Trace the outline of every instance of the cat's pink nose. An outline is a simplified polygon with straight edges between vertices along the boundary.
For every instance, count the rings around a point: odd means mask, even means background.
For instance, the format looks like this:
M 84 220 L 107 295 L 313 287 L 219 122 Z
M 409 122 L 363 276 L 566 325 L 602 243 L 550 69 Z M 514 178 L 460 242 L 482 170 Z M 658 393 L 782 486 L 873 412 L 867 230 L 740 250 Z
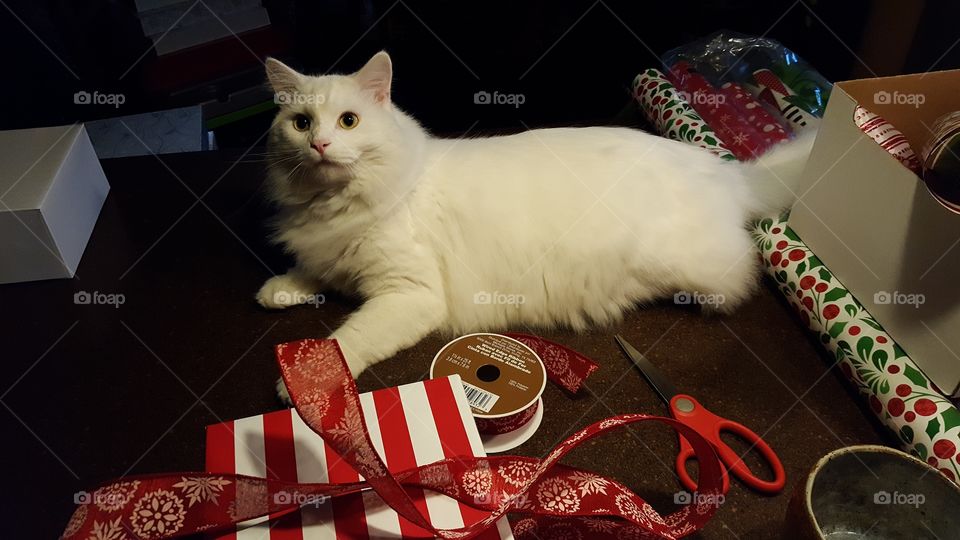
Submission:
M 322 155 L 330 144 L 330 141 L 314 141 L 311 145 L 312 148 Z

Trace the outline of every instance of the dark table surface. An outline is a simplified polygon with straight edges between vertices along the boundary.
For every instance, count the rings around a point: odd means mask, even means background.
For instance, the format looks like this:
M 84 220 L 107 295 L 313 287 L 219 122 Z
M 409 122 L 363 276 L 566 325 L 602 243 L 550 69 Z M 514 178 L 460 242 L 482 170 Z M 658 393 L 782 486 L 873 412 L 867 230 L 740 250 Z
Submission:
M 281 408 L 273 390 L 278 373 L 271 353 L 274 343 L 325 335 L 356 306 L 356 300 L 329 295 L 320 307 L 301 306 L 284 312 L 265 312 L 252 299 L 263 281 L 289 264 L 279 250 L 265 241 L 268 209 L 258 194 L 263 168 L 252 153 L 237 164 L 238 152 L 212 152 L 109 160 L 102 163 L 112 187 L 75 279 L 0 286 L 0 339 L 3 346 L 0 397 L 6 484 L 0 505 L 5 538 L 56 538 L 72 510 L 74 493 L 100 481 L 128 474 L 203 469 L 205 425 Z M 762 435 L 779 454 L 787 471 L 787 490 L 776 496 L 761 496 L 735 482 L 718 514 L 698 538 L 777 538 L 789 496 L 804 473 L 827 451 L 850 444 L 884 442 L 884 434 L 870 419 L 774 290 L 762 285 L 755 298 L 730 317 L 707 317 L 681 306 L 659 304 L 630 312 L 621 324 L 579 335 L 569 331 L 551 331 L 541 334 L 594 358 L 601 366 L 582 395 L 572 399 L 550 384 L 544 395 L 546 414 L 538 433 L 515 453 L 541 457 L 573 430 L 613 414 L 630 412 L 665 413 L 663 404 L 618 350 L 611 336 L 619 332 L 657 363 L 676 384 L 716 413 L 740 421 Z M 674 508 L 673 495 L 679 488 L 672 469 L 676 437 L 664 428 L 642 428 L 592 441 L 571 455 L 566 462 L 619 478 L 664 513 Z M 367 371 L 358 379 L 361 392 L 421 379 L 446 337 L 433 336 Z M 76 305 L 75 293 L 123 294 L 123 305 Z

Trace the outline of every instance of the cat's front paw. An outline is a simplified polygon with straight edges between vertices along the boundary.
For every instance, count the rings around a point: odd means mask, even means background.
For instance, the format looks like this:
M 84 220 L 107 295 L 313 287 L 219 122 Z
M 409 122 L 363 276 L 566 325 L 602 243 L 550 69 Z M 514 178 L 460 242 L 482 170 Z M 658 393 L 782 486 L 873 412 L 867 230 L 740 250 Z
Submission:
M 292 406 L 293 404 L 283 379 L 282 377 L 277 379 L 276 385 L 276 389 L 278 397 L 283 404 L 288 406 Z
M 356 380 L 363 371 L 368 367 L 367 363 L 360 362 L 347 358 L 346 363 L 352 377 Z
M 273 277 L 267 280 L 257 293 L 256 298 L 257 302 L 262 306 L 269 309 L 282 309 L 291 306 L 305 303 L 309 299 L 312 292 L 304 288 L 302 283 L 296 278 L 288 274 Z

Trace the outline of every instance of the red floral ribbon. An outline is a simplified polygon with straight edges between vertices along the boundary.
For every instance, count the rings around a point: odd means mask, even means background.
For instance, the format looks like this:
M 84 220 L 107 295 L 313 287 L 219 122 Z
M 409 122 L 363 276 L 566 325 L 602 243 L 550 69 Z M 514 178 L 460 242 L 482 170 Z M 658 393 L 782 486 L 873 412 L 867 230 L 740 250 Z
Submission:
M 537 400 L 534 404 L 519 412 L 508 416 L 496 418 L 489 418 L 473 417 L 478 430 L 481 434 L 505 434 L 517 430 L 532 420 L 539 408 L 540 400 Z
M 346 484 L 300 484 L 247 476 L 198 472 L 128 477 L 102 485 L 75 510 L 63 534 L 64 539 L 109 538 L 113 540 L 173 538 L 198 533 L 222 533 L 234 530 L 236 524 L 266 515 L 278 516 L 298 510 L 300 502 L 347 495 L 371 488 L 400 516 L 441 538 L 471 538 L 491 527 L 507 512 L 527 515 L 513 523 L 517 539 L 575 537 L 596 539 L 633 538 L 681 538 L 703 527 L 717 510 L 717 501 L 722 501 L 722 469 L 712 446 L 694 430 L 673 419 L 639 414 L 616 416 L 588 426 L 562 442 L 544 459 L 515 456 L 448 459 L 392 475 L 374 448 L 364 422 L 357 390 L 336 340 L 305 340 L 277 345 L 276 351 L 283 377 L 300 417 L 366 481 Z M 648 503 L 615 480 L 557 463 L 560 459 L 582 443 L 623 426 L 650 421 L 669 425 L 690 442 L 699 461 L 700 485 L 692 503 L 667 516 L 661 516 Z M 404 487 L 417 487 L 436 491 L 490 513 L 486 518 L 461 529 L 436 529 L 416 507 Z
M 503 335 L 519 341 L 531 349 L 541 358 L 546 368 L 548 379 L 563 388 L 571 394 L 575 394 L 581 389 L 583 382 L 599 367 L 593 361 L 577 352 L 564 346 L 533 335 L 518 333 L 504 333 Z
M 588 358 L 569 348 L 533 335 L 520 333 L 504 333 L 503 335 L 518 341 L 533 350 L 542 361 L 545 367 L 548 379 L 573 395 L 578 393 L 584 382 L 599 366 Z M 539 407 L 539 400 L 531 406 L 513 415 L 497 418 L 474 418 L 478 431 L 483 434 L 504 434 L 517 430 L 533 419 Z

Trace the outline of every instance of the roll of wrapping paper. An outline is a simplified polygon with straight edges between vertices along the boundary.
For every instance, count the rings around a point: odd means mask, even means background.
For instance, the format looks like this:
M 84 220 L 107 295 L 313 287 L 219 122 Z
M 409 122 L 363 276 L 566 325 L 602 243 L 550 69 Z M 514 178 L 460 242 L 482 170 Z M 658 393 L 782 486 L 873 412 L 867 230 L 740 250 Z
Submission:
M 727 160 L 735 160 L 736 156 L 718 139 L 714 131 L 682 97 L 673 85 L 661 71 L 650 68 L 636 76 L 633 85 L 633 95 L 644 114 L 660 135 L 671 139 L 689 143 L 708 150 Z
M 844 376 L 854 385 L 871 410 L 884 425 L 890 429 L 906 451 L 924 460 L 955 482 L 960 483 L 960 412 L 892 339 L 876 321 L 787 225 L 785 218 L 767 218 L 758 223 L 752 233 L 761 252 L 766 271 L 772 276 L 781 292 L 797 311 L 803 324 L 818 335 L 823 346 L 831 353 Z
M 768 147 L 790 139 L 790 133 L 782 120 L 772 114 L 759 102 L 754 98 L 752 94 L 739 84 L 732 82 L 726 82 L 717 89 L 726 97 L 727 101 L 736 106 L 747 119 L 765 139 L 765 143 Z
M 789 102 L 816 117 L 822 117 L 832 89 L 832 84 L 808 64 L 791 52 L 792 58 L 787 61 L 783 57 L 770 66 L 770 71 L 774 73 L 792 93 Z
M 855 110 L 854 117 L 855 124 L 866 134 L 872 138 L 875 142 L 892 155 L 906 167 L 915 173 L 920 174 L 921 169 L 919 161 L 911 146 L 903 134 L 894 126 L 882 117 L 858 105 Z
M 922 149 L 922 176 L 930 193 L 946 208 L 960 215 L 960 157 L 960 111 L 955 111 L 942 116 L 935 121 L 930 131 L 931 137 Z
M 796 132 L 807 128 L 813 128 L 819 125 L 819 119 L 794 103 L 796 96 L 792 89 L 785 84 L 771 71 L 767 69 L 760 69 L 753 73 L 755 85 L 743 85 L 761 101 L 767 102 L 777 110 L 785 120 L 789 122 Z
M 754 125 L 747 121 L 746 117 L 700 74 L 691 70 L 686 63 L 681 62 L 671 67 L 670 80 L 696 111 L 711 127 L 723 142 L 739 160 L 749 160 L 760 156 L 769 146 L 765 145 L 762 137 Z

